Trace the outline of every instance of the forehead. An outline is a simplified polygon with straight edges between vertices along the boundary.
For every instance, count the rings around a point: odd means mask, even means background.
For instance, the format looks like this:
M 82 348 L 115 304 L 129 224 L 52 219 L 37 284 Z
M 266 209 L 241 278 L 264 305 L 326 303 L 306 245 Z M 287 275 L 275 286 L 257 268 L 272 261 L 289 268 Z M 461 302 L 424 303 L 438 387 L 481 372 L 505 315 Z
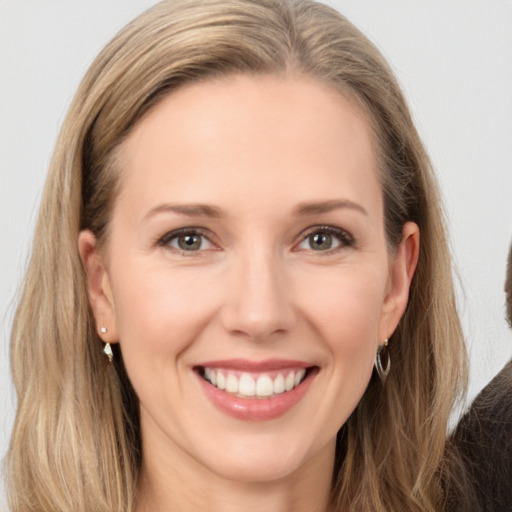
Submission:
M 166 195 L 178 191 L 182 201 L 214 201 L 220 189 L 225 197 L 231 189 L 235 195 L 230 199 L 233 204 L 245 194 L 273 200 L 277 198 L 280 203 L 323 198 L 338 189 L 340 193 L 356 194 L 365 188 L 371 193 L 380 195 L 371 129 L 363 114 L 354 104 L 337 90 L 312 79 L 268 76 L 234 76 L 189 85 L 169 94 L 138 123 L 120 148 L 120 162 L 124 171 L 121 186 L 121 196 L 133 195 L 130 200 L 148 201 L 167 200 Z

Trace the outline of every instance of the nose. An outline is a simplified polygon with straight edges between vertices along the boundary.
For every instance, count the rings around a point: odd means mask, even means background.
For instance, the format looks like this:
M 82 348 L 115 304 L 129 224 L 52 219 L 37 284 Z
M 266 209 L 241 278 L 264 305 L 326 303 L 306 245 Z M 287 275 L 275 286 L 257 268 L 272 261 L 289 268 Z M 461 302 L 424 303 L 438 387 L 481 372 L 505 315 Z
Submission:
M 296 315 L 291 298 L 291 292 L 290 283 L 282 263 L 278 262 L 270 253 L 260 252 L 237 260 L 232 266 L 226 290 L 226 299 L 221 312 L 221 317 L 224 328 L 232 334 L 240 335 L 254 341 L 261 341 L 276 335 L 291 331 L 296 322 Z

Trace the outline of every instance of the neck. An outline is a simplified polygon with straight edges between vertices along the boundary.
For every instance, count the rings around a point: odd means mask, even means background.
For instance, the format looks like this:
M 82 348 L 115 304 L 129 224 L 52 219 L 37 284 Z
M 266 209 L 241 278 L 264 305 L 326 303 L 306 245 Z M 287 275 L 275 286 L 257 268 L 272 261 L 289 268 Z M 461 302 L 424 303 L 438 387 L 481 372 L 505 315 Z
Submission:
M 329 512 L 329 507 L 334 451 L 333 446 L 328 446 L 320 456 L 305 462 L 301 467 L 285 477 L 276 480 L 242 481 L 226 478 L 202 466 L 195 460 L 182 460 L 173 456 L 171 460 L 164 460 L 165 455 L 161 453 L 145 453 L 139 481 L 136 512 L 162 512 L 171 510 L 175 512 L 196 512 L 207 510 L 213 512 L 237 512 L 249 510 L 253 512 Z

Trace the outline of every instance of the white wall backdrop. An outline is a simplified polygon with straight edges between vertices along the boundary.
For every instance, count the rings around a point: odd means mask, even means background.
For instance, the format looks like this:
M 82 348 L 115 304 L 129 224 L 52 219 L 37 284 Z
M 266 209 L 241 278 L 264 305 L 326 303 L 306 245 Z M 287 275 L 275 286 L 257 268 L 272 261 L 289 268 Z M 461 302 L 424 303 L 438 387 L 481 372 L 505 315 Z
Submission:
M 507 251 L 512 237 L 512 2 L 508 0 L 386 0 L 330 0 L 330 4 L 338 8 L 373 40 L 392 64 L 407 95 L 416 121 L 439 176 L 444 194 L 455 260 L 462 284 L 459 302 L 471 356 L 472 371 L 470 397 L 474 396 L 511 355 L 512 335 L 505 325 L 503 284 Z M 0 458 L 5 453 L 15 408 L 15 400 L 8 371 L 8 341 L 16 292 L 27 263 L 33 226 L 43 183 L 60 124 L 81 77 L 101 47 L 130 19 L 156 2 L 151 0 L 0 0 L 0 410 Z

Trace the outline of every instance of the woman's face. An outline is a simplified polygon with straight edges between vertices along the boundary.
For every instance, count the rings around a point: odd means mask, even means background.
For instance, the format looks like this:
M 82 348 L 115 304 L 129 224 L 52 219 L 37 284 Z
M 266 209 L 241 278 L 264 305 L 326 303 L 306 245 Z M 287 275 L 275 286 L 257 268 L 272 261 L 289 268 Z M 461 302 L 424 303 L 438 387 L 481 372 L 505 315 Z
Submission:
M 382 197 L 369 127 L 363 116 L 340 93 L 307 79 L 239 76 L 188 86 L 168 96 L 137 125 L 120 149 L 121 190 L 114 207 L 106 250 L 98 252 L 91 232 L 82 232 L 79 246 L 88 271 L 91 299 L 98 326 L 108 327 L 104 340 L 120 343 L 127 372 L 140 401 L 145 463 L 207 471 L 230 479 L 262 481 L 279 479 L 308 467 L 331 472 L 336 434 L 361 399 L 371 376 L 377 346 L 392 333 L 404 309 L 419 237 L 414 225 L 405 225 L 404 240 L 396 252 L 389 252 L 385 238 Z

